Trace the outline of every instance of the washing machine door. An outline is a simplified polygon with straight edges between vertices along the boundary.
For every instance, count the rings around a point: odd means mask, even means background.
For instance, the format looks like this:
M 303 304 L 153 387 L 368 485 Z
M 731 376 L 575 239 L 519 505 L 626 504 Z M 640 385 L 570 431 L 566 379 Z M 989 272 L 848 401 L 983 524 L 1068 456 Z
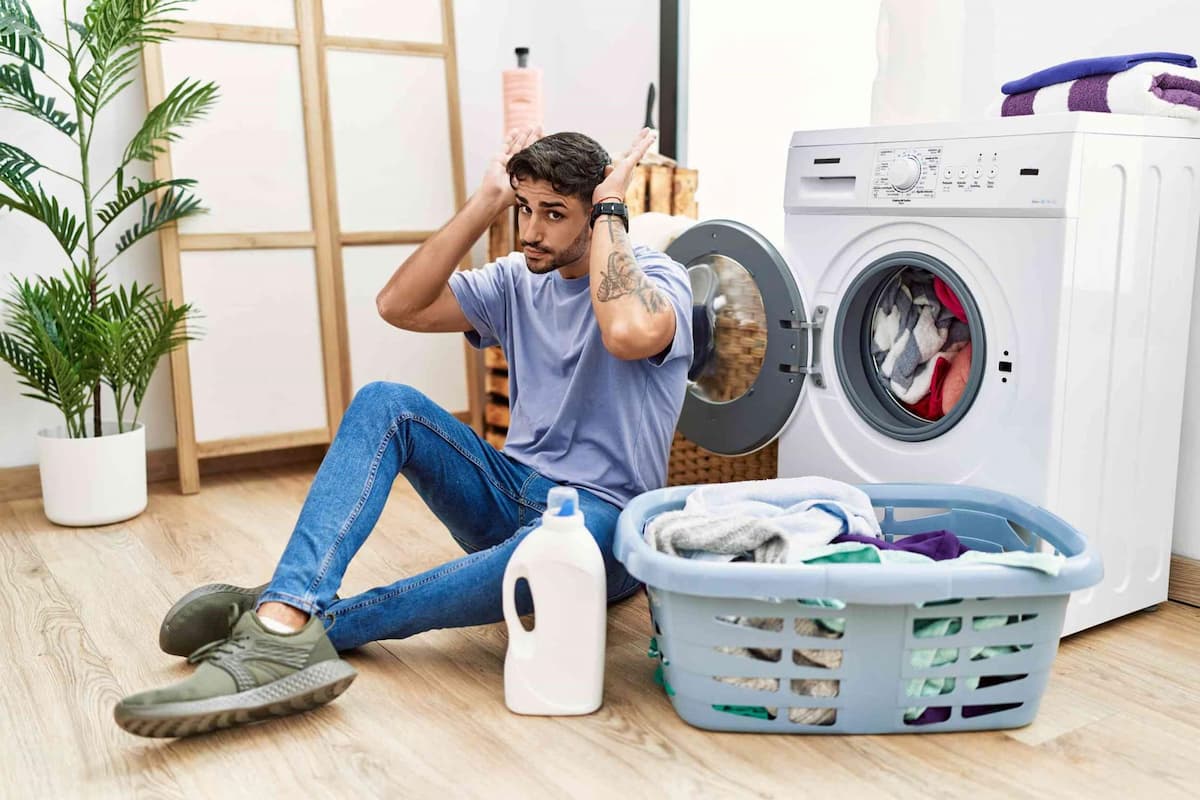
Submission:
M 689 440 L 714 453 L 731 456 L 746 454 L 766 446 L 780 434 L 796 407 L 809 369 L 810 329 L 801 295 L 785 260 L 765 237 L 739 222 L 713 219 L 690 227 L 671 244 L 666 253 L 688 269 L 693 291 L 694 358 L 678 429 Z

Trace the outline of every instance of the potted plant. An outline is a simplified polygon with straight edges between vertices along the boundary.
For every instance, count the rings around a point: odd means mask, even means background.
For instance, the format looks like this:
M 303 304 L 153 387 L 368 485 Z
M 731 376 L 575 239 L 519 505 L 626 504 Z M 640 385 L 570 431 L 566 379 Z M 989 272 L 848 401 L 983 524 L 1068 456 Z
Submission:
M 177 22 L 169 17 L 191 0 L 92 0 L 80 21 L 61 20 L 61 37 L 48 35 L 24 0 L 0 0 L 0 108 L 26 113 L 72 141 L 79 160 L 75 168 L 53 169 L 14 144 L 0 140 L 0 209 L 21 213 L 42 223 L 66 256 L 63 276 L 18 280 L 3 305 L 5 327 L 0 330 L 0 356 L 15 372 L 26 396 L 50 403 L 62 412 L 64 425 L 37 432 L 44 511 L 51 521 L 65 525 L 101 525 L 137 516 L 147 503 L 145 435 L 138 414 L 151 377 L 162 356 L 197 336 L 189 325 L 198 315 L 190 305 L 176 305 L 151 286 L 111 287 L 106 268 L 133 244 L 184 217 L 204 212 L 189 179 L 147 180 L 128 174 L 161 152 L 164 143 L 178 139 L 178 130 L 204 115 L 216 100 L 217 86 L 184 80 L 148 113 L 113 170 L 99 173 L 90 151 L 101 111 L 131 84 L 143 44 L 166 41 Z M 49 172 L 72 184 L 72 197 L 55 197 L 38 181 Z M 111 391 L 117 412 L 116 420 L 101 420 L 102 385 Z M 124 229 L 127 210 L 141 209 Z M 43 93 L 48 84 L 58 89 L 60 96 Z

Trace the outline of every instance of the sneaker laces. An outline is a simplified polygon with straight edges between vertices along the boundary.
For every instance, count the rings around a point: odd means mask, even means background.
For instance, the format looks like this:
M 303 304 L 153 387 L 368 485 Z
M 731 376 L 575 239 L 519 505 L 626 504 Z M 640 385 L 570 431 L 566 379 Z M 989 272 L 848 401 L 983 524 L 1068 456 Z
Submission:
M 187 657 L 187 664 L 197 664 L 204 661 L 211 661 L 218 663 L 228 657 L 247 648 L 246 647 L 250 635 L 246 632 L 241 632 L 222 640 L 215 640 L 199 647 Z M 237 603 L 231 603 L 229 609 L 229 622 L 231 629 L 236 622 L 241 612 Z

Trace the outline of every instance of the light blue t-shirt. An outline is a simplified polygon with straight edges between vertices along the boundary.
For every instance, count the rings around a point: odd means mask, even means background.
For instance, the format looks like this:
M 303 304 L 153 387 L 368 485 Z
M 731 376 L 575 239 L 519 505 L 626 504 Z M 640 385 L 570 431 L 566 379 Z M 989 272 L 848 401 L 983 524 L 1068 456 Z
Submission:
M 687 376 L 692 354 L 690 285 L 685 268 L 664 254 L 636 245 L 633 252 L 641 270 L 668 298 L 676 314 L 676 333 L 669 347 L 659 356 L 633 361 L 620 360 L 606 350 L 591 302 L 588 276 L 567 280 L 556 271 L 542 276 L 530 272 L 522 253 L 515 252 L 481 268 L 453 273 L 448 284 L 474 329 L 465 335 L 476 348 L 500 344 L 509 364 L 510 425 L 504 453 L 557 482 L 580 486 L 621 507 L 638 494 L 665 485 L 668 454 L 685 395 Z

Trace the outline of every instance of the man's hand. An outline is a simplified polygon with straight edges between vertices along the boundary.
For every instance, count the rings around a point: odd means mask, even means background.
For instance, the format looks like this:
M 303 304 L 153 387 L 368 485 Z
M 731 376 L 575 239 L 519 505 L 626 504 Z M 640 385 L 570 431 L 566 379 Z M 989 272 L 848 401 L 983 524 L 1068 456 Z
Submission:
M 649 128 L 643 128 L 636 137 L 630 149 L 605 170 L 606 177 L 594 190 L 592 199 L 593 205 L 606 200 L 616 200 L 624 202 L 634 169 L 646 153 L 656 137 L 656 132 Z
M 485 172 L 480 189 L 481 194 L 500 195 L 506 208 L 515 203 L 515 194 L 507 170 L 508 163 L 514 155 L 542 137 L 542 128 L 534 128 L 514 129 L 510 131 L 501 150 L 491 160 Z

